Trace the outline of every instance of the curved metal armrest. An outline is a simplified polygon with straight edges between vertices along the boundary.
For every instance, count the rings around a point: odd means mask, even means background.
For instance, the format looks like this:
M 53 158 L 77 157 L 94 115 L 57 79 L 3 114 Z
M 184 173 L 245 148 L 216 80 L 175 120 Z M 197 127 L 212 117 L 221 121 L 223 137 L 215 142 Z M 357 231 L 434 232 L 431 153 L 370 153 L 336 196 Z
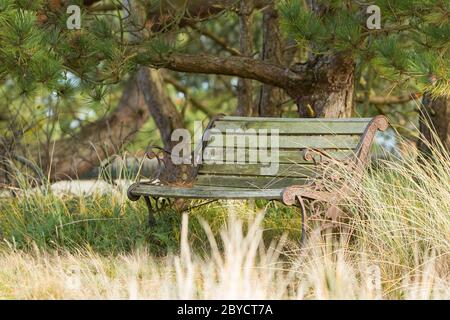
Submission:
M 160 179 L 160 177 L 167 165 L 166 161 L 171 161 L 169 157 L 164 157 L 167 155 L 171 156 L 171 152 L 167 150 L 162 147 L 156 146 L 152 146 L 152 145 L 147 147 L 145 154 L 148 159 L 154 159 L 156 158 L 158 162 L 156 173 L 154 177 L 152 177 L 152 181 Z
M 140 196 L 136 195 L 133 194 L 133 190 L 139 185 L 139 182 L 136 182 L 129 186 L 127 192 L 127 196 L 129 200 L 135 202 L 133 201 L 138 201 L 140 198 Z
M 383 132 L 389 127 L 389 123 L 388 119 L 384 116 L 378 115 L 371 120 L 364 133 L 357 147 L 356 148 L 359 166 L 362 168 L 367 164 L 368 159 L 370 147 L 374 139 L 375 135 L 378 130 Z
M 163 157 L 164 154 L 169 155 L 171 155 L 171 152 L 167 150 L 162 147 L 150 145 L 151 146 L 148 146 L 145 153 L 147 157 L 147 158 L 151 159 L 156 158 L 163 158 Z M 153 149 L 155 149 L 159 151 L 157 152 L 153 151 Z M 160 156 L 161 154 L 162 156 Z
M 152 181 L 158 180 L 158 184 L 171 185 L 180 185 L 187 186 L 192 184 L 195 179 L 196 175 L 195 169 L 191 164 L 181 163 L 176 162 L 179 160 L 183 160 L 169 151 L 161 147 L 155 146 L 149 146 L 146 154 L 147 158 L 152 159 L 156 158 L 158 162 L 156 173 L 152 178 Z M 154 150 L 151 149 L 156 149 L 156 153 Z

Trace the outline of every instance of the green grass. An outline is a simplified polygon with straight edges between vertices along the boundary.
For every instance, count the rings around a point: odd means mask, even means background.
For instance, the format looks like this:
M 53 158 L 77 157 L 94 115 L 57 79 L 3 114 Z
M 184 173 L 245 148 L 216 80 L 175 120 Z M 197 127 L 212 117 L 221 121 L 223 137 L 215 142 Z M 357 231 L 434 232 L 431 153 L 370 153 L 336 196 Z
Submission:
M 153 254 L 162 255 L 179 250 L 181 216 L 178 212 L 170 209 L 156 215 L 156 225 L 150 228 L 147 223 L 147 210 L 143 200 L 133 203 L 115 195 L 67 196 L 61 197 L 50 193 L 44 194 L 37 193 L 32 195 L 3 199 L 0 203 L 0 228 L 2 245 L 21 250 L 30 250 L 36 246 L 44 250 L 66 250 L 73 251 L 85 247 L 101 254 L 111 254 L 124 253 L 145 247 Z M 246 220 L 251 219 L 253 215 L 248 214 L 249 205 L 253 205 L 256 211 L 266 208 L 267 210 L 264 226 L 267 231 L 265 237 L 269 241 L 287 231 L 293 240 L 299 240 L 301 222 L 296 209 L 286 207 L 279 203 L 268 203 L 263 200 L 255 203 L 239 202 L 239 211 L 226 202 L 216 202 L 191 210 L 190 214 L 206 220 L 216 234 L 226 221 L 230 211 L 234 208 L 235 214 Z M 195 246 L 203 250 L 202 245 L 208 241 L 198 219 L 190 219 L 190 239 Z M 192 202 L 193 206 L 200 202 Z

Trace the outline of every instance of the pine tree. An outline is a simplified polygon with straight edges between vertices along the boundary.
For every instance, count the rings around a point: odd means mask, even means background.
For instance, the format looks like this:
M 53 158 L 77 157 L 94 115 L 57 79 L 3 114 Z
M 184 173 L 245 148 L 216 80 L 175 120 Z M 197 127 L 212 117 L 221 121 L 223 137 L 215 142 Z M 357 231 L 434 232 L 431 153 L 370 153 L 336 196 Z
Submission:
M 353 115 L 370 115 L 376 112 L 391 112 L 382 106 L 389 105 L 396 111 L 393 115 L 406 114 L 407 108 L 402 104 L 423 95 L 427 100 L 426 107 L 435 115 L 431 118 L 443 141 L 449 141 L 448 116 L 448 97 L 450 93 L 449 70 L 450 3 L 445 0 L 376 0 L 381 14 L 381 29 L 369 29 L 366 22 L 372 15 L 366 11 L 370 3 L 353 1 L 243 0 L 158 0 L 137 0 L 124 2 L 116 0 L 0 0 L 0 81 L 3 89 L 8 88 L 9 109 L 19 109 L 16 97 L 44 97 L 49 101 L 57 101 L 59 112 L 52 112 L 52 120 L 60 123 L 52 138 L 64 138 L 77 132 L 82 133 L 83 127 L 71 128 L 76 119 L 62 114 L 75 115 L 87 108 L 95 114 L 90 120 L 97 120 L 107 112 L 103 109 L 106 101 L 117 103 L 117 110 L 123 110 L 116 93 L 123 92 L 123 102 L 129 93 L 121 84 L 136 81 L 135 73 L 148 67 L 172 70 L 165 78 L 166 83 L 190 98 L 195 94 L 205 100 L 205 95 L 196 89 L 207 79 L 213 83 L 208 89 L 212 97 L 206 97 L 211 101 L 224 90 L 221 83 L 223 76 L 237 77 L 238 113 L 258 115 L 281 115 L 292 101 L 297 109 L 297 117 L 347 117 Z M 81 8 L 81 30 L 67 29 L 67 7 L 73 3 Z M 169 101 L 166 106 L 146 105 L 151 114 L 169 115 L 178 112 L 168 99 L 162 98 L 155 101 Z M 27 109 L 29 120 L 44 112 L 34 104 L 36 110 Z M 209 113 L 215 112 L 194 98 L 192 104 Z M 156 122 L 162 134 L 166 119 Z M 131 115 L 127 120 L 143 125 Z M 186 77 L 186 73 L 202 75 L 197 77 Z M 171 112 L 160 112 L 162 108 L 170 108 Z M 142 105 L 137 104 L 136 110 L 142 111 Z M 181 126 L 180 120 L 170 126 Z M 151 83 L 142 78 L 141 83 Z
M 391 88 L 398 88 L 407 92 L 406 96 L 425 95 L 424 104 L 425 109 L 421 110 L 421 120 L 424 116 L 431 122 L 427 125 L 435 128 L 446 148 L 450 148 L 450 133 L 449 129 L 450 113 L 447 102 L 450 98 L 450 2 L 438 0 L 423 1 L 417 0 L 375 1 L 381 13 L 381 29 L 367 29 L 365 22 L 369 17 L 365 9 L 369 6 L 359 2 L 329 1 L 311 1 L 312 5 L 308 7 L 300 1 L 288 0 L 280 4 L 286 30 L 296 39 L 297 43 L 314 56 L 338 55 L 343 53 L 347 56 L 351 56 L 358 69 L 371 69 L 377 76 L 390 84 Z M 433 105 L 440 106 L 433 109 Z

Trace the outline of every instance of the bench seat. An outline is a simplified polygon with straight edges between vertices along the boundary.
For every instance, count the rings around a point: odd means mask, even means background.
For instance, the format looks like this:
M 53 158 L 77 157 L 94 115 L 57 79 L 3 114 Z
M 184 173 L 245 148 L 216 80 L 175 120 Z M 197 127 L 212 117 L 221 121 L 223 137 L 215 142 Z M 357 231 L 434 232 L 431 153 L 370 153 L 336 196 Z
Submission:
M 155 197 L 181 198 L 204 199 L 257 199 L 278 200 L 282 200 L 282 193 L 283 189 L 259 189 L 241 188 L 218 186 L 217 187 L 211 186 L 201 186 L 195 185 L 191 187 L 171 186 L 165 186 L 152 184 L 141 182 L 130 187 L 133 196 L 137 197 L 142 196 L 151 195 Z

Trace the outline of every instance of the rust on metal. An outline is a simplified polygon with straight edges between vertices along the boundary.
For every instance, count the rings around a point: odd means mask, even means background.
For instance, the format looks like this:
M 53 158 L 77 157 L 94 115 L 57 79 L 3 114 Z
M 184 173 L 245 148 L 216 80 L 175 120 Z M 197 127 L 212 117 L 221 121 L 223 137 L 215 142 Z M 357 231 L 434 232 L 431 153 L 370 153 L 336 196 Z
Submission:
M 372 143 L 376 133 L 378 130 L 385 131 L 389 126 L 388 120 L 385 116 L 379 115 L 371 120 L 367 127 L 357 148 L 357 158 L 360 166 L 365 166 L 368 160 L 368 156 L 370 149 Z
M 322 174 L 306 185 L 296 185 L 285 188 L 282 193 L 282 200 L 285 205 L 295 205 L 298 201 L 304 209 L 307 205 L 314 216 L 322 215 L 322 208 L 317 207 L 318 201 L 328 203 L 328 207 L 325 211 L 325 218 L 330 220 L 334 224 L 342 212 L 338 206 L 342 199 L 349 195 L 351 189 L 348 184 L 349 177 L 345 174 L 341 174 L 342 170 L 347 173 L 353 173 L 352 179 L 357 180 L 361 180 L 363 170 L 367 164 L 370 147 L 377 131 L 385 131 L 389 126 L 387 118 L 383 116 L 375 116 L 367 126 L 357 147 L 355 157 L 350 157 L 343 159 L 336 159 L 331 156 L 324 150 L 311 148 L 307 148 L 303 150 L 305 160 L 312 161 L 317 165 L 322 167 Z
M 172 160 L 172 155 L 170 151 L 158 146 L 148 146 L 146 154 L 147 158 L 152 159 L 157 159 L 157 167 L 155 175 L 151 177 L 151 180 L 147 183 L 156 184 L 187 187 L 192 187 L 198 174 L 199 166 L 194 166 L 190 164 L 181 164 L 175 165 Z M 208 140 L 204 138 L 210 128 L 211 129 L 216 121 L 224 116 L 223 113 L 212 117 L 202 134 L 202 139 L 191 154 L 191 159 L 197 156 L 199 152 L 205 148 L 207 141 Z
M 127 196 L 130 201 L 138 201 L 140 198 L 140 196 L 134 195 L 133 192 L 136 186 L 137 187 L 139 184 L 139 182 L 136 182 L 129 186 L 129 187 L 127 191 Z

